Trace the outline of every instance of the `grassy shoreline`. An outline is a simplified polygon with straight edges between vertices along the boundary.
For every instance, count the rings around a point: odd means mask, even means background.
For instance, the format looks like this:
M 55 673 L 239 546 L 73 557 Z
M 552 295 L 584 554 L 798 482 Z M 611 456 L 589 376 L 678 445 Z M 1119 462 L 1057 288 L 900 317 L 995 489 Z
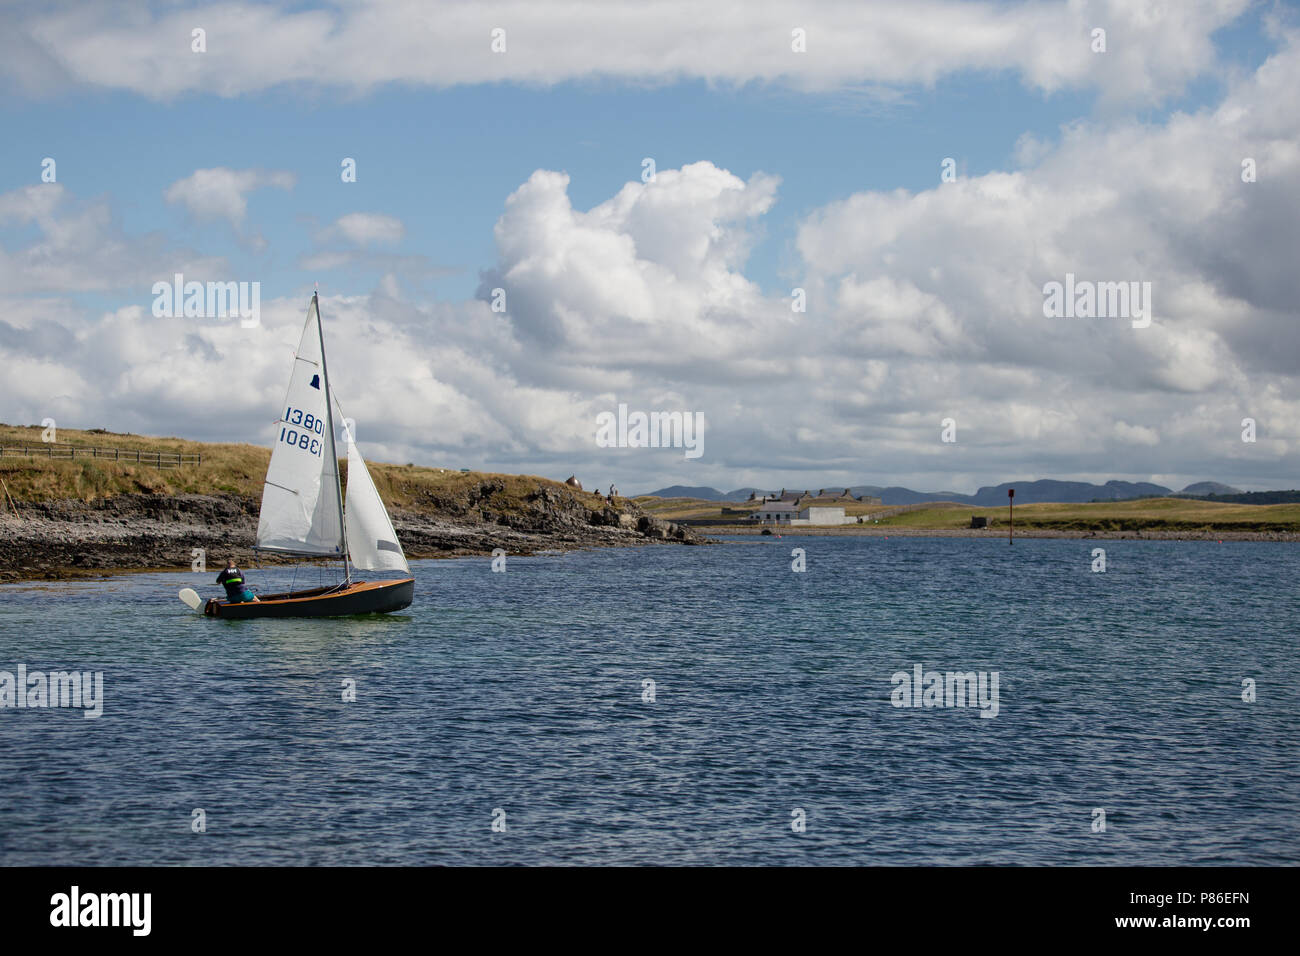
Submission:
M 1017 535 L 1065 537 L 1155 535 L 1192 539 L 1225 535 L 1253 536 L 1244 539 L 1289 540 L 1300 533 L 1300 504 L 1250 505 L 1181 498 L 1153 498 L 1128 501 L 1076 503 L 1043 503 L 1016 505 L 1014 523 Z M 826 527 L 774 527 L 780 534 L 884 534 L 908 532 L 927 532 L 940 535 L 1007 536 L 1007 507 L 987 508 L 949 502 L 908 506 L 852 505 L 847 514 L 861 518 L 863 523 Z M 722 504 L 691 499 L 652 499 L 643 497 L 635 500 L 651 515 L 687 524 L 708 534 L 762 533 L 750 524 L 720 522 Z M 987 530 L 969 528 L 972 515 L 988 518 Z M 747 504 L 725 506 L 751 510 Z M 740 517 L 733 514 L 725 516 L 733 521 Z
M 0 458 L 0 477 L 7 495 L 0 499 L 0 581 L 70 578 L 113 572 L 189 566 L 192 548 L 222 557 L 232 551 L 247 556 L 255 541 L 259 503 L 270 451 L 253 445 L 223 444 L 59 428 L 57 455 L 51 456 L 39 428 L 0 425 L 0 446 L 32 449 L 36 456 L 6 454 Z M 549 478 L 368 462 L 370 474 L 393 519 L 409 558 L 490 554 L 499 548 L 513 555 L 580 548 L 662 543 L 701 544 L 690 530 L 648 515 L 628 498 L 608 499 Z M 202 455 L 202 463 L 167 468 L 126 459 L 137 451 Z M 339 465 L 346 482 L 346 461 Z
M 42 429 L 0 425 L 0 446 L 34 447 L 38 456 L 0 456 L 0 478 L 22 517 L 15 520 L 8 500 L 1 501 L 0 580 L 58 579 L 188 565 L 191 548 L 246 551 L 253 543 L 258 502 L 270 452 L 261 447 L 60 428 L 57 444 L 81 450 L 76 458 L 40 457 Z M 374 462 L 369 468 L 411 558 L 487 554 L 499 547 L 512 554 L 669 541 L 699 543 L 698 536 L 761 535 L 762 527 L 722 522 L 724 504 L 693 499 L 621 498 L 613 503 L 548 478 Z M 1114 502 L 1018 505 L 1014 512 L 1018 538 L 1059 538 L 1300 542 L 1300 504 L 1252 505 L 1177 498 Z M 1006 509 L 943 502 L 893 508 L 854 502 L 845 509 L 863 523 L 831 527 L 780 527 L 772 530 L 783 536 L 851 535 L 1006 538 Z M 167 468 L 90 454 L 91 447 L 203 455 L 201 464 Z M 726 504 L 733 522 L 758 505 Z M 983 530 L 970 529 L 971 515 L 984 515 L 990 524 Z

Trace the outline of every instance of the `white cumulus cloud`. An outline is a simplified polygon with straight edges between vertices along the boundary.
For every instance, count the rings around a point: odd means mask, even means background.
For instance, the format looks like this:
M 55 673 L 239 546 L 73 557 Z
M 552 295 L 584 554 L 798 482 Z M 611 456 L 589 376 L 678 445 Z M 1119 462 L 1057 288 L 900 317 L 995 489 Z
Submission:
M 171 184 L 164 192 L 164 197 L 168 203 L 181 205 L 198 220 L 225 220 L 237 228 L 241 226 L 247 213 L 248 194 L 262 188 L 292 189 L 297 181 L 293 172 L 252 169 L 239 170 L 222 167 L 195 170 L 193 174 Z
M 400 219 L 385 214 L 357 212 L 344 215 L 336 220 L 332 225 L 322 230 L 318 237 L 324 240 L 340 238 L 354 244 L 363 246 L 378 243 L 398 243 L 405 237 L 405 227 Z

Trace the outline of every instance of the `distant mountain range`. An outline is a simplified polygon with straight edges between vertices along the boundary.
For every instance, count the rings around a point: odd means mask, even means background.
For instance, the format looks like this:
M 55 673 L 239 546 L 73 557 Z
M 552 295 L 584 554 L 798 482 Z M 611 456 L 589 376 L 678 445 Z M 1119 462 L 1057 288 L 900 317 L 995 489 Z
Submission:
M 1225 496 L 1240 496 L 1246 493 L 1227 485 L 1209 481 L 1191 484 L 1180 492 L 1152 483 L 1111 480 L 1102 485 L 1089 483 L 1044 479 L 1030 482 L 1010 482 L 980 488 L 972 495 L 948 491 L 934 492 L 919 492 L 899 486 L 853 486 L 849 490 L 855 497 L 878 496 L 885 505 L 900 505 L 939 501 L 948 501 L 986 507 L 1006 504 L 1008 489 L 1015 488 L 1015 501 L 1022 504 L 1046 502 L 1077 503 L 1098 500 L 1117 500 L 1150 497 L 1182 496 L 1201 497 L 1215 496 L 1219 500 L 1227 500 Z M 745 502 L 751 494 L 776 494 L 780 489 L 741 488 L 726 492 L 710 487 L 672 486 L 647 493 L 651 496 L 663 498 L 688 498 L 724 502 Z M 843 485 L 826 489 L 830 492 L 842 491 Z M 805 490 L 787 487 L 787 491 Z M 1269 494 L 1289 494 L 1284 491 Z

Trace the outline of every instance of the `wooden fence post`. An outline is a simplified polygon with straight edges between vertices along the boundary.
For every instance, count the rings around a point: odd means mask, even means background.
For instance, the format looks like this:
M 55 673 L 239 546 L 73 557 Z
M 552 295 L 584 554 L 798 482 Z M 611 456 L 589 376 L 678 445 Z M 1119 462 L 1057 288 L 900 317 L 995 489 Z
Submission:
M 0 458 L 7 456 L 38 457 L 43 449 L 47 459 L 76 460 L 78 450 L 93 459 L 108 458 L 110 450 L 114 461 L 132 461 L 131 452 L 117 447 L 109 448 L 94 446 L 79 447 L 71 444 L 65 446 L 69 456 L 65 459 L 60 448 L 57 456 L 55 443 L 44 443 L 36 448 L 27 444 L 11 446 L 0 444 Z M 134 454 L 134 462 L 146 464 L 152 464 L 160 468 L 169 467 L 183 467 L 189 464 L 202 466 L 202 453 L 165 453 L 160 451 L 148 452 L 137 448 Z M 3 495 L 0 493 L 0 510 L 3 506 Z

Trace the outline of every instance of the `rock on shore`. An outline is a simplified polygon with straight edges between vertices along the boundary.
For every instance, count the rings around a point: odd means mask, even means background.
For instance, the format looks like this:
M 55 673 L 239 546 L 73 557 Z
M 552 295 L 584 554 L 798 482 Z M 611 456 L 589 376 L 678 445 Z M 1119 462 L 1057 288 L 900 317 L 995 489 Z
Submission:
M 236 495 L 137 495 L 116 496 L 88 502 L 69 500 L 19 504 L 20 519 L 0 518 L 0 580 L 55 579 L 113 570 L 190 569 L 194 549 L 205 549 L 207 566 L 215 568 L 233 551 L 246 563 L 255 540 L 259 501 Z M 393 510 L 393 521 L 408 558 L 485 555 L 500 547 L 512 556 L 548 550 L 655 543 L 699 544 L 705 540 L 690 529 L 647 516 L 633 503 L 625 500 L 593 510 L 573 492 L 542 486 L 520 499 L 508 496 L 501 481 L 487 479 L 454 495 L 428 495 L 413 508 Z

